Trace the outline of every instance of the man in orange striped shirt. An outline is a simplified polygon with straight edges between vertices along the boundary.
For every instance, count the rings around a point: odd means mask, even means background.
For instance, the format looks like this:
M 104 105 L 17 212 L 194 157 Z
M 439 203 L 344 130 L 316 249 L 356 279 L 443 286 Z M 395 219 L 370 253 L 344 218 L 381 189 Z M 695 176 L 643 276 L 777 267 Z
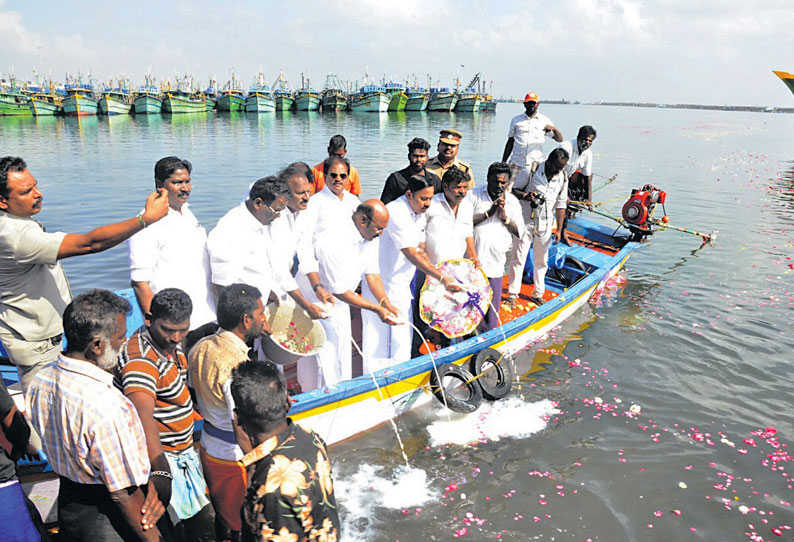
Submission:
M 333 156 L 337 156 L 344 159 L 346 155 L 346 139 L 340 133 L 331 138 L 327 149 L 329 158 Z M 345 189 L 354 195 L 359 196 L 362 191 L 359 174 L 356 168 L 351 165 L 348 178 L 345 183 Z M 324 164 L 326 160 L 325 159 L 311 169 L 314 177 L 314 182 L 310 183 L 312 187 L 312 194 L 316 193 L 322 190 L 325 185 L 324 174 Z
M 136 407 L 145 432 L 147 449 L 152 470 L 152 479 L 163 504 L 169 507 L 169 515 L 177 530 L 184 533 L 183 538 L 189 540 L 214 540 L 215 534 L 213 509 L 206 495 L 206 483 L 201 471 L 199 458 L 193 444 L 194 407 L 186 383 L 188 363 L 180 345 L 189 331 L 192 303 L 188 294 L 176 287 L 159 291 L 152 299 L 149 312 L 145 314 L 145 324 L 132 335 L 119 356 L 119 372 L 115 383 Z M 164 535 L 173 530 L 172 525 L 161 525 L 168 520 L 164 516 L 160 526 Z

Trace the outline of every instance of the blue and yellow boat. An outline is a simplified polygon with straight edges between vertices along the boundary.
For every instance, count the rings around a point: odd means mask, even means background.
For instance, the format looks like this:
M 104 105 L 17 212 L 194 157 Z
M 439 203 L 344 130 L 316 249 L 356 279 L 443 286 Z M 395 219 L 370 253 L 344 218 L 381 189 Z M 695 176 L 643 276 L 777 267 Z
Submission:
M 69 116 L 84 116 L 97 115 L 98 109 L 98 104 L 94 92 L 93 86 L 89 83 L 74 83 L 65 85 L 65 89 L 67 97 L 63 99 L 63 103 L 64 113 Z

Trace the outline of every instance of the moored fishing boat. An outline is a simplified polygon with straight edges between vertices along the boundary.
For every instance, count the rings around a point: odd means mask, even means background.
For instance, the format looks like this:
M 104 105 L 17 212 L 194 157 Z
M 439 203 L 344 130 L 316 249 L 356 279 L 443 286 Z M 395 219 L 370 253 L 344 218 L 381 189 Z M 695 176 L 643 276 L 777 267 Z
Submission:
M 308 78 L 304 78 L 304 74 L 302 72 L 301 77 L 302 81 L 301 88 L 295 92 L 295 107 L 297 111 L 318 111 L 320 104 L 320 96 L 318 92 L 311 88 L 310 80 Z
M 287 111 L 291 110 L 294 104 L 294 96 L 293 92 L 284 76 L 283 71 L 281 71 L 274 84 L 273 93 L 276 111 Z
M 475 88 L 469 87 L 458 92 L 458 96 L 454 111 L 457 112 L 478 112 L 481 99 Z
M 389 101 L 388 111 L 405 111 L 408 98 L 406 91 L 406 86 L 400 82 L 389 81 L 384 87 L 386 92 L 390 97 L 390 103 Z
M 270 86 L 266 82 L 263 72 L 261 70 L 257 76 L 257 82 L 249 87 L 249 89 L 245 104 L 245 111 L 248 113 L 254 113 L 271 112 L 275 111 L 275 103 Z
M 145 81 L 144 85 L 139 86 L 137 90 L 134 94 L 133 111 L 136 114 L 159 114 L 162 110 L 162 93 L 159 88 L 155 85 L 155 81 L 151 74 L 145 75 Z
M 8 82 L 4 81 L 0 84 L 0 116 L 30 116 L 33 114 L 28 104 L 29 95 L 24 92 L 22 87 L 18 86 L 15 78 L 12 73 L 9 77 Z
M 115 87 L 106 86 L 103 90 L 100 98 L 98 102 L 99 112 L 106 115 L 131 114 L 134 103 L 134 98 L 129 88 L 128 84 L 125 85 L 120 82 L 119 86 Z
M 359 92 L 354 93 L 350 96 L 349 103 L 351 111 L 372 112 L 383 112 L 387 111 L 391 99 L 383 87 L 376 85 L 365 85 L 360 88 Z
M 39 92 L 32 95 L 28 100 L 28 104 L 31 111 L 34 116 L 46 116 L 59 115 L 63 114 L 63 99 L 66 95 L 65 91 L 53 88 L 52 84 L 48 92 Z
M 334 112 L 347 110 L 348 104 L 348 94 L 345 86 L 336 75 L 330 74 L 327 77 L 320 95 L 321 101 L 321 107 L 324 112 Z
M 69 116 L 89 116 L 96 115 L 98 111 L 98 104 L 95 97 L 92 84 L 87 83 L 78 82 L 64 85 L 67 96 L 62 102 L 65 114 Z
M 405 107 L 405 111 L 426 111 L 429 101 L 429 97 L 426 89 L 418 86 L 414 86 L 407 90 L 407 99 Z
M 217 102 L 217 110 L 229 112 L 241 111 L 245 111 L 246 103 L 246 96 L 242 88 L 240 80 L 236 78 L 233 70 L 230 79 L 224 87 L 219 96 Z
M 194 89 L 193 78 L 189 75 L 185 75 L 180 81 L 179 79 L 175 90 L 168 89 L 164 92 L 163 105 L 162 111 L 166 113 L 177 114 L 207 112 L 208 101 L 205 95 L 198 90 Z
M 430 99 L 427 107 L 427 111 L 436 112 L 451 112 L 455 107 L 458 98 L 456 94 L 451 91 L 448 87 L 435 87 L 430 89 Z
M 479 111 L 484 112 L 495 112 L 496 108 L 496 102 L 492 95 L 488 94 L 483 94 L 485 95 L 481 95 L 481 100 L 479 106 Z

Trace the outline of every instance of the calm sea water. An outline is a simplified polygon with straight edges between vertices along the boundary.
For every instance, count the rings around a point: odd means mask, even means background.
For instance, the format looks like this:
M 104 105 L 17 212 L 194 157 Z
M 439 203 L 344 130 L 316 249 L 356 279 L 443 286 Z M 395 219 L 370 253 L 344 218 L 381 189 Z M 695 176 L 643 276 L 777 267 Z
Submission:
M 331 448 L 346 539 L 373 540 L 767 540 L 794 539 L 792 371 L 794 344 L 794 165 L 791 145 L 794 115 L 541 105 L 569 139 L 583 123 L 596 126 L 595 171 L 604 177 L 619 174 L 615 182 L 595 194 L 607 209 L 617 213 L 628 190 L 650 182 L 668 192 L 667 209 L 672 224 L 720 234 L 715 245 L 701 248 L 699 238 L 674 232 L 662 232 L 627 262 L 622 289 L 581 311 L 515 359 L 522 377 L 509 403 L 485 406 L 467 419 L 449 418 L 437 407 L 400 418 L 397 425 L 408 451 L 410 470 L 404 466 L 393 430 L 388 426 Z M 153 164 L 164 155 L 178 155 L 194 162 L 192 208 L 207 229 L 244 196 L 247 185 L 292 161 L 320 162 L 330 137 L 341 132 L 348 140 L 348 156 L 361 173 L 365 196 L 377 196 L 388 173 L 405 166 L 408 140 L 421 135 L 435 145 L 439 128 L 454 127 L 464 133 L 459 157 L 471 163 L 480 185 L 490 162 L 500 159 L 510 118 L 522 110 L 517 104 L 500 104 L 496 115 L 398 114 L 336 114 L 218 115 L 65 119 L 0 119 L 0 154 L 23 155 L 46 194 L 41 219 L 51 231 L 80 231 L 136 215 L 153 185 Z M 122 288 L 130 284 L 124 246 L 100 254 L 64 262 L 75 293 L 91 287 Z M 468 431 L 474 432 L 475 444 L 446 444 Z

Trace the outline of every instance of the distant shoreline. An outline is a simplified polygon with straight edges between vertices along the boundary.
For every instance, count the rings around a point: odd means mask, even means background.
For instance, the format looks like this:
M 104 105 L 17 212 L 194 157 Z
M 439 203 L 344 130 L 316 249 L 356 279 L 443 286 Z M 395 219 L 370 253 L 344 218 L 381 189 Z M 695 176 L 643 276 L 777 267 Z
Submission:
M 778 107 L 723 105 L 685 104 L 665 104 L 645 102 L 579 102 L 567 100 L 542 100 L 546 104 L 571 105 L 625 106 L 630 107 L 636 107 L 670 109 L 714 110 L 725 111 L 759 112 L 766 113 L 794 113 L 794 107 Z M 504 100 L 498 99 L 495 101 L 505 103 L 521 103 L 520 100 Z

